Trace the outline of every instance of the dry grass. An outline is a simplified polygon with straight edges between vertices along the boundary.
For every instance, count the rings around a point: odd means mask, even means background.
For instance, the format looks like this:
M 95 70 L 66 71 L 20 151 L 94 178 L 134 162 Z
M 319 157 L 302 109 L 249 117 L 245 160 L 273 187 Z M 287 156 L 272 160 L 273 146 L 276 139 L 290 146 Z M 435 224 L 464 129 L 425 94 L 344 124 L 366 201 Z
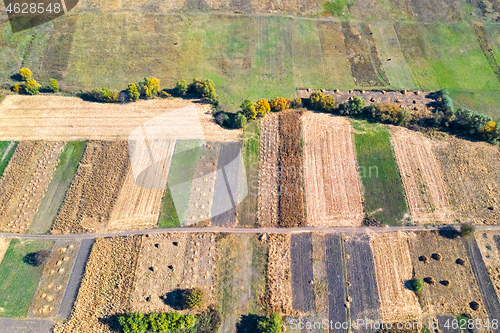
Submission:
M 80 286 L 76 302 L 70 317 L 64 324 L 58 323 L 54 329 L 54 333 L 71 332 L 111 332 L 112 330 L 106 322 L 113 315 L 131 311 L 130 302 L 133 290 L 133 284 L 137 262 L 142 240 L 141 236 L 124 237 L 98 238 L 94 244 L 86 267 L 85 274 Z
M 0 188 L 2 188 L 0 195 L 0 229 L 4 231 L 21 233 L 26 231 L 29 227 L 35 215 L 39 205 L 51 180 L 64 144 L 60 142 L 23 141 L 19 143 L 15 151 L 0 180 Z
M 452 214 L 449 209 L 449 201 L 443 177 L 443 171 L 433 151 L 432 141 L 424 136 L 423 134 L 399 127 L 391 127 L 390 131 L 391 135 L 391 140 L 405 190 L 409 208 L 413 219 L 421 224 L 431 221 L 444 221 L 450 218 Z
M 359 226 L 363 217 L 363 207 L 360 181 L 357 170 L 355 154 L 350 122 L 346 119 L 341 117 L 335 117 L 325 114 L 308 113 L 302 117 L 304 144 L 304 167 L 307 213 L 307 224 L 314 226 Z
M 421 309 L 418 300 L 414 292 L 405 287 L 405 282 L 412 279 L 413 268 L 407 235 L 402 233 L 397 233 L 373 235 L 370 241 L 373 254 L 380 300 L 380 308 L 383 320 L 387 322 L 405 322 L 421 320 Z
M 483 260 L 488 271 L 494 287 L 498 298 L 500 299 L 500 262 L 499 260 L 500 256 L 500 252 L 498 248 L 494 237 L 500 237 L 500 234 L 497 232 L 476 232 L 474 236 L 481 253 Z
M 0 237 L 0 264 L 8 248 L 10 242 L 10 238 Z
M 93 232 L 105 230 L 108 226 L 108 220 L 119 193 L 129 167 L 128 148 L 127 143 L 122 141 L 107 142 L 95 141 L 88 144 L 70 188 L 64 202 L 52 228 L 52 234 L 58 234 L 72 232 L 92 231 Z

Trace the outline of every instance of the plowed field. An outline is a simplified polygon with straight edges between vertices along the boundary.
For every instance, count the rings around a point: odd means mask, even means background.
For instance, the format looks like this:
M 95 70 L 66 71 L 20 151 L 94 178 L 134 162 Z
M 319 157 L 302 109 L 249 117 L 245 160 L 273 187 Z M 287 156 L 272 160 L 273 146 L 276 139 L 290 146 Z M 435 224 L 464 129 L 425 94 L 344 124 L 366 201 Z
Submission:
M 268 236 L 269 247 L 268 262 L 268 270 L 265 303 L 267 310 L 280 312 L 286 314 L 293 314 L 292 299 L 292 292 L 290 266 L 290 234 L 276 234 Z
M 304 148 L 304 164 L 307 218 L 307 224 L 315 226 L 359 226 L 363 217 L 363 210 L 360 180 L 358 176 L 353 140 L 350 123 L 347 119 L 323 114 L 308 113 L 302 117 L 303 126 Z
M 444 221 L 452 215 L 449 209 L 449 201 L 443 177 L 443 171 L 432 149 L 432 141 L 426 138 L 423 134 L 399 127 L 391 127 L 391 140 L 405 190 L 409 208 L 413 219 L 421 224 L 431 221 Z
M 130 162 L 128 155 L 128 147 L 126 142 L 120 141 L 109 142 L 95 141 L 88 144 L 74 179 L 52 229 L 52 233 L 56 234 L 74 232 L 105 230 L 108 226 L 109 218 L 125 178 Z
M 0 180 L 0 187 L 2 190 L 0 193 L 0 229 L 10 232 L 25 232 L 29 227 L 35 215 L 44 194 L 51 180 L 53 172 L 56 168 L 59 157 L 64 145 L 60 142 L 54 142 L 46 143 L 38 141 L 24 141 L 19 143 L 13 155 Z

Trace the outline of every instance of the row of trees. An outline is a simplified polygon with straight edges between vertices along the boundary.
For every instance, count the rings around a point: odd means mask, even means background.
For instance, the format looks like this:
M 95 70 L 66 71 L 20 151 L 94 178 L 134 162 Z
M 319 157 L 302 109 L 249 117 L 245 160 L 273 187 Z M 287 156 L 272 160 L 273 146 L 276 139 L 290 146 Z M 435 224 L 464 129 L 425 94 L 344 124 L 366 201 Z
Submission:
M 137 312 L 134 313 L 123 315 L 118 318 L 119 323 L 123 332 L 128 333 L 162 332 L 169 332 L 181 330 L 193 327 L 196 322 L 196 317 L 192 315 L 183 315 L 176 312 L 166 313 L 152 313 L 147 315 Z
M 48 87 L 44 87 L 40 84 L 34 79 L 33 79 L 31 70 L 28 68 L 20 68 L 17 75 L 21 83 L 17 83 L 12 86 L 12 91 L 19 93 L 24 93 L 32 95 L 38 95 L 42 89 L 47 92 L 59 92 L 59 86 L 57 80 L 51 78 Z

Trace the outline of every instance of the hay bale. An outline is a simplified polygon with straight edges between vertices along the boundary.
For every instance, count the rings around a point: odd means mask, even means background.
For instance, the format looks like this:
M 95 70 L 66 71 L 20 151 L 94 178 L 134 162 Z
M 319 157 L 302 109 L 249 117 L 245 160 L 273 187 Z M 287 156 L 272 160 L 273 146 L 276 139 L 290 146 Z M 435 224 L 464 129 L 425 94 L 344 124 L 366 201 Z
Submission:
M 479 308 L 479 304 L 477 302 L 473 301 L 469 303 L 470 308 L 475 311 L 477 311 Z
M 427 256 L 423 255 L 419 257 L 419 261 L 426 263 L 430 262 L 429 261 L 429 258 Z
M 456 264 L 464 266 L 463 265 L 465 264 L 465 260 L 461 259 L 463 258 L 459 258 L 456 260 Z
M 434 260 L 439 261 L 441 261 L 443 257 L 442 256 L 440 253 L 433 253 L 431 256 Z
M 431 285 L 434 285 L 435 284 L 435 280 L 431 277 L 427 277 L 423 279 L 424 281 L 425 282 Z
M 446 287 L 449 286 L 450 282 L 447 280 L 443 280 L 439 282 L 440 284 Z

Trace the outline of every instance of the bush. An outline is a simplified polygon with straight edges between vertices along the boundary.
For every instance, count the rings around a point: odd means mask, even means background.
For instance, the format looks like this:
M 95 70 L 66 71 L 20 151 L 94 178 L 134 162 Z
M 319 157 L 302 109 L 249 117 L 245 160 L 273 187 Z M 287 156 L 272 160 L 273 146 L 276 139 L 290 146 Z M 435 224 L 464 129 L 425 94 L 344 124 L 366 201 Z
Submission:
M 264 99 L 259 99 L 255 104 L 255 108 L 257 116 L 259 117 L 263 117 L 269 113 L 271 109 L 269 102 L 268 103 L 267 99 L 262 98 Z
M 244 114 L 240 113 L 238 113 L 236 117 L 236 127 L 238 128 L 242 128 L 246 125 L 247 121 L 247 119 Z
M 413 278 L 411 281 L 411 285 L 413 290 L 417 292 L 420 292 L 423 288 L 423 282 L 422 280 L 417 278 Z
M 326 1 L 323 5 L 324 10 L 331 14 L 333 16 L 342 16 L 344 11 L 344 9 L 347 4 L 345 0 L 335 0 L 333 1 Z
M 255 119 L 257 115 L 255 104 L 249 100 L 245 100 L 240 106 L 246 118 Z
M 18 71 L 18 73 L 21 77 L 23 81 L 27 81 L 32 78 L 32 73 L 29 68 L 20 68 Z
M 345 115 L 351 115 L 353 116 L 358 115 L 362 113 L 365 106 L 366 102 L 365 100 L 357 96 L 353 96 L 345 103 L 340 104 L 339 106 L 339 110 L 340 114 Z
M 459 108 L 454 116 L 454 119 L 451 125 L 454 129 L 465 132 L 470 135 L 481 137 L 483 139 L 493 143 L 497 141 L 500 137 L 500 127 L 489 117 L 485 115 L 471 110 Z
M 411 119 L 411 114 L 408 110 L 401 108 L 398 104 L 387 104 L 371 105 L 365 109 L 365 113 L 377 120 L 381 122 L 385 122 L 402 126 L 406 125 Z
M 446 96 L 449 96 L 449 91 L 447 89 L 443 89 L 438 91 L 437 92 L 438 97 L 442 98 Z
M 185 95 L 187 92 L 189 87 L 188 82 L 182 79 L 176 82 L 175 92 L 179 95 Z
M 157 78 L 151 77 L 153 78 L 145 78 L 144 81 L 145 86 L 147 86 L 149 90 L 150 90 L 152 95 L 156 95 L 159 93 L 160 89 L 160 82 Z
M 464 237 L 473 235 L 475 231 L 475 227 L 471 224 L 465 223 L 466 224 L 462 224 L 460 229 L 461 235 L 461 236 L 465 236 Z
M 13 91 L 18 93 L 22 91 L 24 87 L 24 85 L 20 84 L 14 84 L 13 88 L 12 86 L 12 91 Z
M 167 90 L 163 90 L 158 94 L 159 96 L 159 97 L 163 98 L 167 98 L 171 97 L 171 94 L 166 91 Z
M 332 112 L 335 110 L 335 101 L 334 97 L 329 95 L 325 95 L 321 92 L 315 92 L 311 94 L 310 99 L 310 104 L 312 108 L 319 111 Z
M 50 251 L 48 250 L 39 250 L 39 251 L 27 254 L 23 259 L 24 262 L 28 264 L 36 267 L 45 264 L 50 255 Z
M 55 79 L 50 79 L 49 89 L 53 92 L 55 93 L 59 92 L 59 88 L 58 81 Z
M 217 105 L 218 103 L 218 99 L 217 95 L 215 91 L 215 85 L 211 80 L 207 79 L 203 79 L 199 80 L 195 77 L 188 90 L 189 91 L 200 97 L 205 98 L 209 103 Z
M 130 101 L 134 102 L 138 100 L 140 96 L 140 94 L 138 90 L 137 85 L 133 83 L 131 83 L 127 86 L 129 87 L 126 89 L 127 96 L 129 100 Z
M 0 102 L 4 100 L 5 96 L 5 94 L 1 92 L 0 93 Z
M 282 331 L 282 324 L 283 326 L 282 316 L 278 313 L 273 313 L 268 317 L 266 319 L 266 317 L 259 319 L 257 325 L 257 329 L 259 333 L 281 333 Z
M 285 98 L 281 97 L 277 97 L 276 99 L 270 101 L 270 107 L 272 111 L 281 111 L 289 108 L 290 106 L 290 102 Z
M 115 90 L 113 91 L 110 90 L 106 88 L 102 88 L 100 89 L 94 89 L 89 92 L 89 95 L 95 100 L 99 102 L 110 103 L 119 102 L 119 92 Z
M 289 100 L 290 108 L 295 109 L 301 108 L 303 107 L 303 103 L 301 98 L 300 97 L 296 97 L 296 98 Z
M 41 85 L 37 83 L 37 81 L 33 79 L 28 79 L 25 84 L 24 88 L 27 93 L 31 95 L 35 95 L 39 94 L 39 91 L 41 87 Z
M 145 316 L 141 313 L 138 312 L 119 317 L 119 323 L 124 333 L 138 333 L 147 332 L 148 326 Z
M 182 296 L 182 302 L 185 309 L 196 309 L 202 307 L 205 301 L 205 295 L 204 291 L 198 288 L 193 288 L 185 291 Z

